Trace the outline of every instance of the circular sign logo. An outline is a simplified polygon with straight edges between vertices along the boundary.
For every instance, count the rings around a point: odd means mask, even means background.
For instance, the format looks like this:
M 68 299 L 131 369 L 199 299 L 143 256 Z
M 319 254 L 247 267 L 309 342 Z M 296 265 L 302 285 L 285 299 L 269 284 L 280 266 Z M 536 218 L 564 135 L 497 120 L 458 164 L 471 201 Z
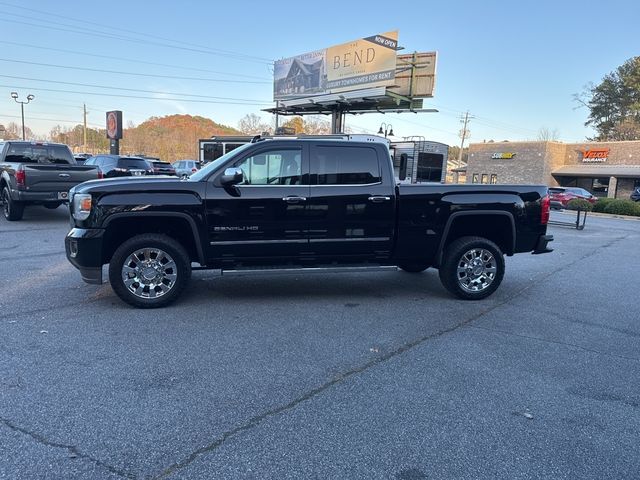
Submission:
M 117 131 L 117 120 L 116 113 L 114 112 L 109 112 L 107 116 L 107 135 L 108 137 L 113 139 L 116 137 Z

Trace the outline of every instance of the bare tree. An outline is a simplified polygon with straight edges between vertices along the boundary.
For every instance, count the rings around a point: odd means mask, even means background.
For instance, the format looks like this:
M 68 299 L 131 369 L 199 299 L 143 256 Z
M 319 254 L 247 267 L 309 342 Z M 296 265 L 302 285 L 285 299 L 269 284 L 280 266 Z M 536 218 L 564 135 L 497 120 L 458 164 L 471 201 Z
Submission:
M 261 117 L 255 114 L 251 113 L 244 116 L 238 123 L 238 129 L 243 133 L 251 135 L 255 135 L 263 133 L 271 130 L 269 124 L 262 121 Z
M 547 127 L 541 127 L 538 132 L 537 139 L 539 141 L 559 141 L 559 130 L 556 128 L 550 129 Z
M 304 121 L 304 132 L 311 135 L 316 135 L 331 134 L 331 123 L 323 118 L 315 116 L 308 116 Z
M 22 127 L 14 122 L 9 122 L 6 127 L 4 136 L 6 140 L 13 139 L 22 139 Z M 30 128 L 25 126 L 25 139 L 29 140 L 34 138 L 34 134 Z

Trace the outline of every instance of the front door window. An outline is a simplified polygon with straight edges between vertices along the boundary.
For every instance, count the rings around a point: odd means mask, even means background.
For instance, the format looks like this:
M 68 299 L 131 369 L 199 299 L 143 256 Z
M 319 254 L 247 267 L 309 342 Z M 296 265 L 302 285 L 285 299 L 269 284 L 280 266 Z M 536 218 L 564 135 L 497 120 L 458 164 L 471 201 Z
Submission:
M 236 166 L 242 169 L 244 178 L 240 185 L 300 185 L 302 176 L 301 157 L 301 149 L 293 149 L 289 150 L 276 150 L 264 152 L 247 158 Z

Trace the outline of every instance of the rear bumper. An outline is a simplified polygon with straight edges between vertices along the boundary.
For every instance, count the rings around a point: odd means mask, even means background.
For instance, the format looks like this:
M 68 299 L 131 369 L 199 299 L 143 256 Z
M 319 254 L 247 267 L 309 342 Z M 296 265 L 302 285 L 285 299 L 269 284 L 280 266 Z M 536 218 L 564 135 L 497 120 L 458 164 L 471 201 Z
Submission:
M 531 254 L 538 254 L 549 253 L 553 251 L 553 249 L 548 247 L 548 243 L 552 242 L 554 239 L 552 235 L 541 235 L 538 239 L 535 249 Z
M 35 192 L 20 190 L 13 190 L 10 195 L 14 201 L 29 203 L 45 203 L 68 202 L 69 199 L 68 192 L 64 191 L 58 192 L 59 191 L 51 192 Z M 67 198 L 58 198 L 59 193 L 65 194 Z
M 86 283 L 97 284 L 102 284 L 102 249 L 104 229 L 90 229 L 72 228 L 65 238 L 65 249 L 67 258 L 74 266 L 80 270 L 81 276 Z

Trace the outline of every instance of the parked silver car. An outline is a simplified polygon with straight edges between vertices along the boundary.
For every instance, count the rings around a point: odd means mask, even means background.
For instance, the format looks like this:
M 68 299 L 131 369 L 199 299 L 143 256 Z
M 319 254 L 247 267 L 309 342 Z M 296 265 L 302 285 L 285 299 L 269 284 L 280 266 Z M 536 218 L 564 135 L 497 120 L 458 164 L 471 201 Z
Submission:
M 197 172 L 201 167 L 201 163 L 196 160 L 180 160 L 173 163 L 172 165 L 176 172 L 176 175 L 181 178 L 187 178 L 193 173 Z

